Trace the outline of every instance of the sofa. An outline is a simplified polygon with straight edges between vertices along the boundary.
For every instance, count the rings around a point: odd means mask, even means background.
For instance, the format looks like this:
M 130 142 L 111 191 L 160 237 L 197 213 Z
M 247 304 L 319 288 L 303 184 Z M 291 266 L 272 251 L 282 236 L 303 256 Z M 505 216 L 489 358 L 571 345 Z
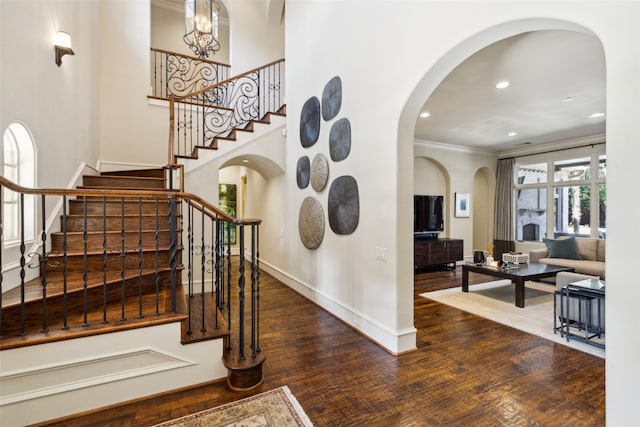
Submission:
M 574 268 L 574 272 L 592 276 L 597 276 L 604 281 L 605 277 L 605 240 L 593 238 L 576 238 L 574 236 L 558 239 L 544 239 L 546 248 L 535 249 L 529 250 L 529 258 L 530 262 L 544 263 Z

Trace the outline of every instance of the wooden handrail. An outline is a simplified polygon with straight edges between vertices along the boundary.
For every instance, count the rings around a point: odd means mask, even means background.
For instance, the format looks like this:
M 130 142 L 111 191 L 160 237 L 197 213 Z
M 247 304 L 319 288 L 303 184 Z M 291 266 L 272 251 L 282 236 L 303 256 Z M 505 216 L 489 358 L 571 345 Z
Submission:
M 179 191 L 141 190 L 118 189 L 120 190 L 105 189 L 36 189 L 24 187 L 16 184 L 0 175 L 0 186 L 6 187 L 15 192 L 34 195 L 63 196 L 100 196 L 104 197 L 111 196 L 125 197 L 146 198 L 171 198 L 182 199 L 188 202 L 194 202 L 209 211 L 209 214 L 215 215 L 221 220 L 239 225 L 247 225 L 259 223 L 260 220 L 252 219 L 238 219 L 234 218 L 200 197 L 196 195 Z
M 230 67 L 230 65 L 228 64 L 192 56 L 181 53 L 154 48 L 150 48 L 151 51 L 156 52 L 169 54 L 177 56 L 184 57 L 189 59 L 207 63 L 215 65 L 218 65 L 226 67 Z

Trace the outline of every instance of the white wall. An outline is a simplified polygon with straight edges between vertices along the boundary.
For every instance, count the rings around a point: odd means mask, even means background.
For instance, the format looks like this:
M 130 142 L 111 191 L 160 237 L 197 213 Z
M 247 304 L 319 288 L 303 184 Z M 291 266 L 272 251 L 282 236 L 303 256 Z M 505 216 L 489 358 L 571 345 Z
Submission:
M 94 166 L 98 159 L 98 88 L 99 66 L 93 53 L 98 49 L 99 38 L 97 13 L 99 8 L 97 3 L 80 1 L 49 1 L 29 2 L 14 0 L 3 0 L 0 4 L 0 130 L 2 136 L 11 122 L 22 122 L 31 132 L 36 149 L 36 178 L 35 187 L 46 188 L 56 187 L 65 188 L 74 181 L 76 172 L 92 174 L 91 170 L 82 167 L 86 164 Z M 15 245 L 4 250 L 3 257 L 4 291 L 19 283 L 19 247 Z M 54 62 L 54 41 L 57 30 L 64 30 L 71 35 L 75 56 L 65 56 L 60 68 Z M 46 202 L 46 218 L 59 228 L 59 221 L 54 213 L 54 207 L 61 199 L 49 197 Z M 26 281 L 37 275 L 37 269 L 27 268 Z M 42 250 L 27 243 L 27 253 Z M 36 238 L 41 232 L 40 217 L 36 221 Z
M 132 163 L 163 165 L 167 163 L 168 111 L 165 107 L 149 106 L 147 98 L 150 93 L 150 0 L 137 0 L 135 1 L 100 1 L 100 26 L 106 31 L 99 44 L 100 60 L 100 115 L 99 119 L 100 139 L 100 159 L 105 162 L 126 160 Z
M 38 169 L 36 186 L 65 187 L 81 163 L 95 165 L 98 158 L 98 86 L 100 71 L 94 52 L 98 49 L 99 38 L 97 13 L 99 6 L 96 2 L 43 0 L 34 3 L 16 0 L 3 0 L 0 5 L 1 14 L 0 37 L 0 69 L 2 77 L 0 81 L 0 129 L 2 134 L 11 122 L 18 121 L 26 125 L 32 133 L 37 150 Z M 55 35 L 58 30 L 64 30 L 71 35 L 75 56 L 65 56 L 60 68 L 54 62 L 54 45 Z
M 325 82 L 337 74 L 343 78 L 344 99 L 340 116 L 351 119 L 354 146 L 347 167 L 360 183 L 361 222 L 355 234 L 342 238 L 327 237 L 318 251 L 306 251 L 296 239 L 287 242 L 292 258 L 282 257 L 287 270 L 307 281 L 313 290 L 330 295 L 341 309 L 364 312 L 379 329 L 401 334 L 413 325 L 411 243 L 402 237 L 411 233 L 411 204 L 413 173 L 413 128 L 421 106 L 441 80 L 464 59 L 488 44 L 523 31 L 542 29 L 589 29 L 602 41 L 607 61 L 607 150 L 609 167 L 608 188 L 608 252 L 607 279 L 616 284 L 608 290 L 607 305 L 616 310 L 608 310 L 607 365 L 607 422 L 612 425 L 629 425 L 638 420 L 634 406 L 640 391 L 640 371 L 633 359 L 639 348 L 639 338 L 629 329 L 636 324 L 633 304 L 640 291 L 629 278 L 635 277 L 633 246 L 640 236 L 640 229 L 627 226 L 624 194 L 633 194 L 632 181 L 625 181 L 624 171 L 633 170 L 640 153 L 635 103 L 639 92 L 640 58 L 638 47 L 629 42 L 640 37 L 637 19 L 640 14 L 640 4 L 631 2 L 484 2 L 380 1 L 363 3 L 355 1 L 294 1 L 287 3 L 286 28 L 288 129 L 291 136 L 298 134 L 300 106 L 311 96 L 319 96 Z M 287 194 L 291 195 L 285 222 L 295 224 L 302 193 L 295 188 L 295 177 L 287 171 Z M 297 159 L 305 150 L 292 142 L 287 162 L 292 172 Z M 389 248 L 388 262 L 376 261 L 373 255 L 375 245 Z M 467 182 L 452 183 L 451 192 L 472 188 L 473 169 Z M 452 224 L 451 234 L 470 232 L 462 224 Z M 388 348 L 402 350 L 407 343 L 399 340 Z
M 230 42 L 231 46 L 230 61 L 232 68 L 232 76 L 274 61 L 284 58 L 284 23 L 267 23 L 266 0 L 223 0 L 229 12 L 230 28 Z

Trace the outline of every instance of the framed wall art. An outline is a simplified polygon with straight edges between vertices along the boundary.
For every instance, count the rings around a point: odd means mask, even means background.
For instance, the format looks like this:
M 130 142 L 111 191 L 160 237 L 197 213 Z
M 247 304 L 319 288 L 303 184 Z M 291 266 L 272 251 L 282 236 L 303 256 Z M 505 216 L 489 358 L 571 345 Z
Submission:
M 237 213 L 236 209 L 237 201 L 237 186 L 234 184 L 219 184 L 219 205 L 220 209 L 231 217 L 236 218 Z M 231 244 L 236 244 L 236 229 L 235 225 L 229 225 L 225 223 L 223 231 L 224 236 L 228 236 L 228 242 Z M 223 243 L 227 244 L 227 238 L 225 238 Z
M 455 193 L 455 217 L 470 217 L 470 193 Z

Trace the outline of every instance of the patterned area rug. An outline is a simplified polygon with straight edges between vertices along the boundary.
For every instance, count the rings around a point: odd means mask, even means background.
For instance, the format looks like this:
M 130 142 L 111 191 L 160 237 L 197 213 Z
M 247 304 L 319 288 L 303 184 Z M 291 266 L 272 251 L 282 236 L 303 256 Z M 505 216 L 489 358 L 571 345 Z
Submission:
M 499 280 L 469 286 L 469 292 L 464 294 L 459 287 L 424 293 L 419 295 L 488 319 L 547 339 L 602 358 L 605 358 L 605 351 L 601 349 L 576 340 L 567 341 L 558 334 L 554 334 L 553 293 L 556 286 L 532 281 L 525 282 L 525 308 L 519 308 L 515 306 L 515 289 L 509 280 Z
M 155 426 L 189 427 L 208 426 L 233 427 L 265 427 L 314 426 L 287 386 L 279 388 L 224 405 L 159 424 Z

